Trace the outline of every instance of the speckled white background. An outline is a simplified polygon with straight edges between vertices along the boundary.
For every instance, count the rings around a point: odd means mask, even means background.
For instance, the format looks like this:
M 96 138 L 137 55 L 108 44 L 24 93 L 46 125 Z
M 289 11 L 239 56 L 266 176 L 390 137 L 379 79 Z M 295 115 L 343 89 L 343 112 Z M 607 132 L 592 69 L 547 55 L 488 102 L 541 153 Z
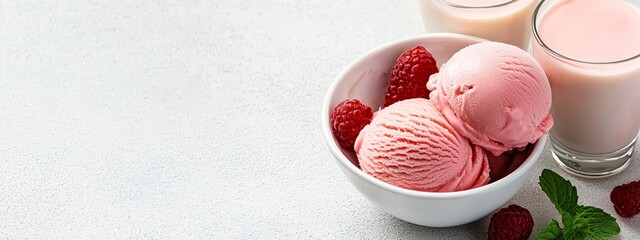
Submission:
M 339 170 L 325 145 L 320 126 L 320 107 L 328 86 L 341 69 L 358 56 L 381 44 L 422 33 L 422 27 L 415 1 L 359 0 L 341 1 L 297 0 L 266 1 L 262 0 L 107 1 L 87 0 L 52 1 L 36 0 L 2 0 L 0 4 L 0 239 L 402 239 L 485 239 L 489 217 L 457 228 L 427 228 L 403 222 L 373 207 L 348 182 Z M 581 203 L 594 205 L 614 212 L 607 195 L 614 186 L 640 177 L 640 163 L 637 156 L 628 171 L 607 180 L 571 179 L 578 188 Z M 534 215 L 536 232 L 558 214 L 539 189 L 534 177 L 511 202 L 529 208 Z M 622 239 L 640 239 L 640 217 L 620 220 Z M 535 173 L 546 167 L 559 171 L 547 151 Z

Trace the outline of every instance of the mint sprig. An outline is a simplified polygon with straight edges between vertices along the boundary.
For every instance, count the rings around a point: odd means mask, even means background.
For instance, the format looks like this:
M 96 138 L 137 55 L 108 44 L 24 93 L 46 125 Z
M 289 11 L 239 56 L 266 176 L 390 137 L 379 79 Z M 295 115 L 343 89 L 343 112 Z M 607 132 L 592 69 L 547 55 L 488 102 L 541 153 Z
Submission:
M 543 229 L 538 233 L 537 240 L 544 240 L 579 239 L 594 238 L 599 239 L 612 237 L 620 233 L 620 229 L 615 218 L 601 209 L 595 207 L 579 205 L 577 204 L 578 197 L 576 188 L 570 182 L 554 172 L 548 169 L 544 169 L 539 179 L 539 184 L 556 208 L 562 217 L 562 223 L 564 228 L 561 228 L 558 222 L 554 219 Z
M 538 233 L 537 239 L 540 240 L 557 240 L 562 239 L 562 228 L 560 228 L 559 223 L 554 219 L 552 219 L 550 223 L 543 229 Z
M 565 212 L 571 213 L 575 213 L 575 209 L 577 205 L 577 201 L 578 197 L 576 188 L 567 180 L 566 180 L 554 172 L 545 168 L 539 178 L 540 181 L 539 184 L 543 190 L 560 213 Z
M 606 238 L 614 236 L 620 233 L 620 229 L 615 218 L 601 209 L 589 206 L 578 206 L 577 211 L 577 215 L 579 219 L 584 219 L 586 225 L 584 229 L 588 236 L 592 238 Z

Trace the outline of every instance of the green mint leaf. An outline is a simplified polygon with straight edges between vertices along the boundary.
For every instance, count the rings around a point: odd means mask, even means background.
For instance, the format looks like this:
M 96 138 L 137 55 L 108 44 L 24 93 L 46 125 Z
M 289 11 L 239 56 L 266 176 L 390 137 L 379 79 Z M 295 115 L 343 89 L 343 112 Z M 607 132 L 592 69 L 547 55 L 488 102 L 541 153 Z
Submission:
M 583 230 L 585 225 L 584 220 L 580 221 L 582 219 L 577 219 L 573 214 L 566 212 L 561 212 L 562 220 L 564 226 L 563 231 L 563 239 L 580 240 L 584 240 L 587 236 Z
M 538 238 L 542 240 L 553 239 L 553 240 L 562 239 L 580 240 L 588 238 L 609 238 L 619 234 L 620 230 L 615 218 L 601 209 L 595 207 L 578 205 L 577 202 L 577 189 L 567 180 L 566 180 L 556 173 L 548 169 L 544 169 L 539 179 L 539 184 L 556 208 L 562 217 L 563 228 L 561 228 L 555 219 L 544 229 L 539 233 Z
M 561 214 L 564 212 L 570 213 L 571 215 L 575 214 L 575 210 L 577 206 L 577 191 L 575 187 L 567 180 L 566 180 L 556 173 L 548 169 L 544 169 L 541 174 L 539 178 L 539 184 L 556 208 Z
M 563 231 L 560 227 L 558 222 L 554 219 L 552 219 L 550 223 L 543 229 L 539 232 L 536 238 L 538 240 L 562 240 L 562 237 Z
M 599 208 L 588 206 L 578 206 L 576 209 L 576 214 L 578 219 L 584 220 L 584 230 L 590 238 L 609 238 L 616 235 L 620 234 L 620 229 L 614 217 Z
M 564 226 L 562 235 L 564 239 L 574 239 L 579 240 L 589 238 L 609 238 L 618 234 L 619 234 L 620 230 L 615 218 L 605 212 L 601 209 L 589 206 L 580 206 L 582 205 L 576 207 L 576 211 L 575 215 L 565 212 L 561 213 Z

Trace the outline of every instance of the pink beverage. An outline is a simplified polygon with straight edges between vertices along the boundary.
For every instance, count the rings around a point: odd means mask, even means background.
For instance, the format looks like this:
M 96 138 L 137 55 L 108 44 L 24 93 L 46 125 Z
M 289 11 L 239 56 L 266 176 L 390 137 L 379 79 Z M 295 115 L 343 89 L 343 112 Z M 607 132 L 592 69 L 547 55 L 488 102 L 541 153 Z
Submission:
M 553 101 L 552 112 L 555 122 L 551 132 L 554 157 L 568 172 L 587 177 L 604 177 L 613 175 L 625 169 L 628 165 L 640 127 L 640 9 L 637 2 L 621 0 L 573 0 L 551 1 L 547 0 L 541 2 L 534 14 L 534 36 L 537 40 L 533 46 L 534 55 L 545 71 L 551 84 Z
M 427 33 L 440 32 L 449 32 L 458 33 L 476 36 L 494 41 L 498 41 L 517 46 L 522 49 L 527 50 L 529 46 L 530 38 L 531 17 L 538 0 L 417 0 L 422 16 L 425 29 Z

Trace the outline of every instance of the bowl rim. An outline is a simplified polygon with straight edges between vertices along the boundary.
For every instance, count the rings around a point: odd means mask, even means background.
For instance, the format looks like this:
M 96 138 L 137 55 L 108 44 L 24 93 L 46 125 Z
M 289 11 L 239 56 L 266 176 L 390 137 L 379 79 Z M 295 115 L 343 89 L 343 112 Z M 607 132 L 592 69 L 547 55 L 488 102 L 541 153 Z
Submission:
M 391 192 L 416 198 L 433 199 L 449 199 L 462 198 L 489 193 L 500 189 L 513 182 L 519 177 L 523 176 L 538 161 L 547 141 L 548 134 L 543 134 L 534 144 L 533 149 L 527 158 L 516 170 L 499 180 L 483 186 L 466 190 L 451 192 L 425 192 L 403 188 L 387 183 L 364 172 L 349 161 L 343 153 L 333 137 L 329 121 L 331 98 L 339 84 L 346 74 L 354 70 L 357 65 L 374 54 L 392 47 L 414 41 L 427 41 L 431 39 L 442 38 L 452 38 L 470 41 L 480 42 L 484 42 L 489 40 L 467 35 L 451 33 L 429 33 L 417 36 L 394 41 L 375 48 L 361 55 L 339 73 L 330 86 L 326 94 L 323 102 L 321 115 L 323 132 L 326 143 L 337 162 L 357 177 L 378 187 Z

